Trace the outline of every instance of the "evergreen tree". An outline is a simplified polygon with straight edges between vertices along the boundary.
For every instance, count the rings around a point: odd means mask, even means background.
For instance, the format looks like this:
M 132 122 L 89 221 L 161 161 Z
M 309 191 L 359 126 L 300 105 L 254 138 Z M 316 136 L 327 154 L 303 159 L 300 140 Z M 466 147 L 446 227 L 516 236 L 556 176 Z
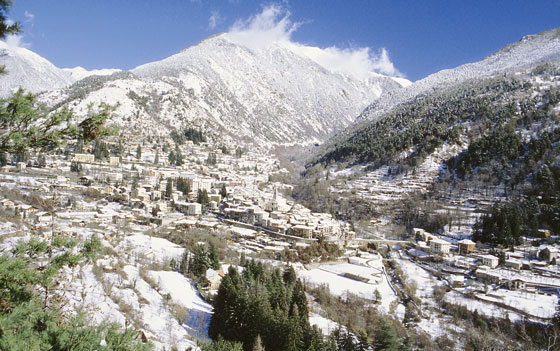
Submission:
M 38 157 L 38 161 L 39 167 L 46 167 L 46 158 L 44 154 L 43 153 L 39 153 Z
M 223 199 L 225 199 L 227 196 L 227 192 L 226 185 L 224 184 L 222 184 L 221 190 L 220 194 Z
M 210 240 L 209 247 L 209 256 L 210 268 L 216 270 L 220 269 L 220 263 L 218 251 L 216 245 L 211 241 Z
M 191 258 L 189 262 L 188 268 L 188 272 L 192 273 L 196 278 L 200 278 L 204 277 L 208 268 L 210 268 L 211 264 L 208 252 L 206 250 L 203 245 L 197 245 L 193 248 Z
M 241 158 L 243 154 L 243 151 L 239 146 L 236 150 L 236 154 L 235 152 L 236 158 Z
M 178 145 L 177 145 L 175 153 L 175 162 L 177 166 L 180 166 L 184 164 L 183 157 L 183 156 L 180 149 Z
M 172 197 L 173 189 L 173 182 L 172 178 L 168 178 L 167 181 L 166 187 L 166 191 L 165 195 L 168 199 Z
M 265 351 L 265 349 L 263 345 L 262 346 L 262 341 L 260 335 L 257 335 L 253 344 L 253 346 L 252 351 Z
M 209 201 L 208 194 L 206 189 L 199 189 L 198 191 L 197 198 L 197 202 L 201 204 L 204 207 Z
M 136 152 L 136 157 L 139 161 L 141 159 L 142 153 L 142 149 L 140 143 L 137 147 Z
M 174 152 L 172 150 L 168 155 L 168 162 L 171 164 L 175 164 L 176 161 L 176 157 Z
M 156 150 L 155 158 L 154 161 L 154 165 L 158 165 L 159 163 L 159 150 Z
M 70 171 L 73 172 L 77 173 L 81 173 L 83 168 L 82 164 L 80 162 L 72 161 L 70 167 Z
M 374 351 L 398 351 L 399 345 L 395 329 L 386 319 L 381 319 L 376 329 L 374 339 Z
M 217 158 L 215 153 L 211 152 L 208 155 L 206 162 L 207 165 L 211 166 L 215 166 L 217 162 Z
M 13 35 L 21 32 L 20 22 L 14 22 L 8 21 L 8 17 L 7 13 L 12 5 L 12 0 L 0 0 L 0 39 L 5 39 L 7 35 Z M 0 65 L 0 74 L 5 74 L 7 73 L 5 65 Z

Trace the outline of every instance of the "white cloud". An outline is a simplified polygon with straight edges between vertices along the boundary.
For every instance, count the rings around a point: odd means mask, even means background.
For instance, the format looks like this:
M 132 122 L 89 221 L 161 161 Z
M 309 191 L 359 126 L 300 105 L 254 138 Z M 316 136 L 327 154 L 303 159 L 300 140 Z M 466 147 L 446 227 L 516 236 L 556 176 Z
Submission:
M 28 48 L 32 45 L 31 44 L 23 41 L 23 36 L 21 35 L 7 35 L 5 39 L 5 42 L 8 47 L 13 48 Z
M 24 13 L 25 19 L 26 17 L 25 23 L 31 23 L 32 26 L 34 23 L 35 16 L 34 14 L 29 12 L 26 10 Z
M 261 13 L 244 20 L 240 19 L 235 22 L 229 30 L 227 36 L 233 41 L 254 50 L 264 48 L 273 43 L 280 43 L 288 47 L 298 54 L 309 58 L 330 71 L 346 73 L 365 78 L 373 72 L 398 77 L 404 76 L 393 65 L 385 48 L 381 48 L 378 53 L 368 47 L 346 48 L 339 48 L 335 46 L 324 48 L 311 47 L 292 41 L 291 36 L 304 22 L 293 22 L 290 18 L 291 13 L 286 9 L 278 5 L 264 6 Z
M 215 29 L 218 23 L 221 22 L 222 18 L 219 13 L 218 11 L 212 11 L 210 18 L 209 16 L 208 24 L 208 28 L 211 30 Z
M 228 36 L 235 41 L 250 48 L 255 49 L 265 47 L 274 42 L 291 42 L 291 34 L 302 24 L 297 22 L 295 23 L 289 19 L 290 13 L 289 11 L 277 5 L 270 5 L 263 8 L 262 12 L 245 20 L 240 19 L 235 22 L 228 32 Z

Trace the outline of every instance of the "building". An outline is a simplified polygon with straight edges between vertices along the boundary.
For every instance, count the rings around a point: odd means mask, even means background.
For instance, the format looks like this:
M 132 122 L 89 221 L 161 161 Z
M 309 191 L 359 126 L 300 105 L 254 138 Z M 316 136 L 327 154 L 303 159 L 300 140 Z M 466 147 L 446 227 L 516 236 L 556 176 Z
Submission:
M 480 256 L 482 264 L 482 265 L 487 266 L 491 268 L 494 268 L 498 266 L 499 262 L 499 261 L 498 257 L 491 255 L 484 255 Z
M 516 278 L 518 279 L 515 279 L 508 281 L 508 288 L 512 290 L 524 290 L 526 289 L 526 285 L 527 283 L 522 279 Z
M 311 239 L 312 238 L 313 228 L 309 226 L 301 225 L 297 225 L 293 227 L 294 233 L 297 236 L 303 237 Z
M 118 166 L 120 163 L 120 157 L 111 156 L 110 158 L 109 156 L 109 164 L 113 166 Z
M 207 270 L 205 275 L 207 280 L 208 280 L 210 289 L 214 290 L 218 289 L 221 283 L 222 279 L 225 275 L 224 271 L 222 270 L 217 270 L 217 271 L 210 268 Z
M 450 249 L 450 243 L 446 241 L 441 239 L 435 238 L 436 239 L 431 239 L 429 243 L 430 247 L 430 251 L 433 253 L 440 254 L 444 255 L 449 253 Z
M 187 215 L 200 215 L 202 212 L 202 208 L 201 204 L 197 203 L 189 203 L 182 201 L 178 201 L 176 202 L 175 203 L 175 207 L 178 211 L 183 213 Z
M 550 262 L 554 260 L 557 260 L 558 255 L 558 251 L 555 247 L 551 246 L 547 246 L 539 252 L 539 257 L 544 260 L 548 262 Z
M 463 239 L 458 242 L 458 249 L 460 254 L 465 255 L 469 254 L 469 253 L 474 251 L 475 247 L 476 244 L 472 241 L 468 239 Z
M 483 281 L 488 283 L 497 284 L 501 282 L 502 278 L 499 274 L 492 272 L 490 268 L 486 266 L 481 266 L 476 270 L 475 274 L 477 278 Z
M 514 269 L 519 270 L 521 269 L 523 265 L 521 261 L 516 259 L 511 258 L 505 261 L 505 266 Z
M 73 161 L 75 162 L 90 163 L 94 162 L 95 158 L 96 157 L 92 154 L 86 154 L 78 153 L 76 154 L 75 154 L 72 160 Z

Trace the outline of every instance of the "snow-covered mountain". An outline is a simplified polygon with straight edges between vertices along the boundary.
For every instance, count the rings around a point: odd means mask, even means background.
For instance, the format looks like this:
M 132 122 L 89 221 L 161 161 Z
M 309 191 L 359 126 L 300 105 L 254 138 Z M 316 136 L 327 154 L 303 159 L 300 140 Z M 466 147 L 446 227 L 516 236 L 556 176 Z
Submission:
M 48 90 L 56 89 L 68 86 L 76 81 L 69 73 L 55 66 L 47 60 L 33 52 L 25 48 L 19 47 L 12 47 L 0 40 L 0 65 L 5 65 L 8 73 L 0 77 L 0 97 L 4 97 L 8 96 L 14 91 L 21 87 L 30 92 L 37 93 Z
M 80 66 L 72 68 L 63 68 L 62 70 L 69 73 L 75 81 L 94 75 L 99 75 L 103 76 L 111 74 L 122 71 L 119 69 L 101 69 L 87 70 Z
M 560 27 L 548 30 L 535 35 L 527 35 L 517 42 L 506 46 L 480 61 L 459 66 L 455 68 L 442 70 L 416 82 L 405 88 L 397 91 L 389 92 L 368 106 L 357 120 L 371 120 L 377 118 L 398 104 L 424 94 L 443 89 L 470 79 L 488 77 L 503 73 L 521 69 L 528 66 L 533 66 L 546 61 L 560 60 Z
M 310 142 L 321 140 L 334 131 L 349 126 L 366 106 L 384 93 L 399 89 L 409 81 L 372 73 L 366 78 L 330 71 L 308 57 L 299 53 L 283 43 L 274 43 L 258 49 L 251 49 L 235 42 L 225 34 L 216 35 L 163 60 L 142 65 L 128 72 L 120 72 L 107 76 L 91 76 L 79 81 L 71 87 L 46 94 L 42 97 L 50 104 L 67 104 L 79 115 L 86 112 L 88 105 L 103 102 L 119 105 L 116 114 L 115 123 L 133 130 L 151 134 L 167 134 L 170 129 L 192 126 L 203 129 L 211 136 L 231 138 L 248 141 L 255 141 L 260 144 L 277 143 Z

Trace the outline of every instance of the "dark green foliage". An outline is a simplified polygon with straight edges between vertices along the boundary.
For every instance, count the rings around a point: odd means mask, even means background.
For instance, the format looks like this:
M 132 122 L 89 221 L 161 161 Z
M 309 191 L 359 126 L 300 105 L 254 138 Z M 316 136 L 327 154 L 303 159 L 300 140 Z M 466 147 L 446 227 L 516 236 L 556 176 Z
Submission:
M 404 161 L 405 165 L 413 167 L 436 148 L 446 142 L 455 144 L 462 133 L 461 122 L 477 120 L 487 121 L 491 124 L 499 125 L 511 118 L 515 113 L 515 108 L 510 102 L 507 94 L 530 88 L 530 84 L 511 78 L 496 78 L 480 82 L 468 83 L 441 93 L 418 97 L 412 101 L 401 105 L 375 121 L 367 123 L 352 135 L 331 147 L 319 160 L 323 163 L 338 162 L 350 160 L 371 162 L 376 166 L 396 161 L 398 154 L 414 146 L 414 151 Z
M 186 275 L 188 275 L 204 282 L 206 271 L 210 268 L 217 270 L 220 268 L 220 259 L 217 246 L 210 240 L 207 248 L 205 245 L 198 244 L 192 245 L 191 252 L 185 251 L 179 266 L 179 271 Z
M 81 251 L 82 255 L 88 260 L 91 261 L 95 261 L 99 252 L 100 252 L 103 246 L 102 245 L 101 241 L 97 235 L 93 234 L 90 238 L 90 239 L 85 242 L 83 247 Z
M 455 158 L 455 162 L 449 165 L 451 169 L 455 169 L 461 178 L 472 173 L 475 168 L 492 160 L 502 164 L 506 164 L 512 161 L 520 155 L 524 151 L 523 142 L 519 134 L 509 131 L 497 130 L 486 137 L 480 138 L 472 143 L 465 152 Z
M 223 279 L 214 301 L 214 313 L 210 322 L 209 331 L 209 336 L 213 338 L 220 336 L 227 340 L 242 342 L 244 350 L 250 351 L 254 348 L 259 337 L 265 350 L 269 351 L 282 350 L 323 350 L 323 338 L 319 331 L 310 326 L 307 314 L 307 302 L 302 283 L 298 280 L 294 281 L 291 273 L 288 268 L 283 275 L 279 268 L 269 269 L 259 262 L 246 261 L 242 275 L 232 265 Z
M 208 194 L 206 189 L 199 189 L 197 195 L 197 202 L 201 204 L 204 208 L 205 205 L 209 203 L 209 199 Z
M 176 145 L 175 156 L 175 164 L 178 166 L 180 166 L 184 164 L 183 156 L 179 147 L 177 143 Z
M 193 248 L 193 251 L 190 257 L 188 265 L 188 272 L 193 274 L 197 278 L 201 278 L 205 276 L 207 269 L 211 267 L 211 263 L 208 252 L 203 245 L 198 245 Z
M 20 88 L 14 95 L 6 99 L 0 99 L 0 127 L 4 132 L 0 138 L 0 152 L 18 153 L 31 148 L 55 148 L 70 139 L 83 139 L 86 143 L 101 136 L 114 134 L 116 130 L 104 128 L 105 123 L 115 108 L 105 104 L 100 105 L 98 111 L 90 110 L 87 117 L 78 125 L 71 124 L 75 117 L 66 107 L 51 113 L 45 105 L 38 104 L 36 98 L 33 94 L 26 94 Z
M 8 154 L 5 152 L 1 152 L 0 155 L 0 167 L 3 167 L 7 165 L 8 163 Z
M 82 171 L 83 167 L 81 163 L 80 162 L 72 161 L 70 167 L 70 171 L 73 172 L 80 173 Z
M 170 198 L 171 198 L 173 191 L 173 182 L 172 178 L 168 178 L 167 181 L 166 186 L 165 197 L 169 199 Z
M 218 338 L 218 340 L 208 344 L 202 345 L 202 351 L 243 351 L 243 346 L 241 343 L 237 342 L 233 342 L 227 341 L 222 338 Z
M 211 151 L 208 155 L 206 162 L 207 165 L 211 166 L 215 166 L 217 162 L 216 154 L 212 152 Z
M 176 156 L 174 152 L 172 151 L 170 151 L 168 155 L 168 162 L 171 164 L 175 164 L 176 160 Z
M 76 265 L 80 260 L 80 256 L 67 251 L 55 256 L 52 261 L 38 270 L 33 265 L 33 257 L 52 251 L 46 242 L 32 238 L 28 243 L 20 242 L 14 253 L 14 257 L 0 256 L 0 350 L 101 350 L 117 350 L 121 351 L 136 350 L 151 350 L 152 346 L 141 342 L 138 332 L 130 329 L 120 330 L 120 326 L 110 323 L 102 323 L 94 326 L 86 319 L 85 314 L 80 312 L 75 316 L 67 318 L 56 303 L 56 298 L 50 299 L 51 290 L 59 270 L 64 265 Z M 100 345 L 104 339 L 105 345 Z
M 20 22 L 16 22 L 12 23 L 8 21 L 8 12 L 10 8 L 13 3 L 11 0 L 0 0 L 0 39 L 5 39 L 7 35 L 14 34 L 21 32 Z M 7 73 L 4 65 L 0 65 L 0 74 L 4 74 Z
M 209 244 L 208 255 L 208 259 L 210 264 L 210 268 L 216 270 L 220 269 L 220 259 L 216 245 L 215 245 L 211 240 Z
M 202 142 L 206 142 L 207 140 L 203 134 L 201 130 L 198 130 L 191 127 L 186 129 L 182 133 L 178 133 L 177 131 L 172 131 L 171 136 L 175 143 L 180 144 L 180 145 L 185 143 L 185 141 L 189 140 L 196 144 L 200 144 Z
M 181 177 L 179 177 L 176 182 L 177 184 L 177 190 L 183 193 L 183 195 L 187 196 L 191 191 L 191 189 L 190 185 L 188 181 Z
M 398 351 L 400 347 L 396 332 L 393 326 L 386 321 L 385 319 L 381 319 L 379 325 L 377 326 L 374 338 L 374 351 Z
M 227 191 L 225 183 L 224 185 L 223 183 L 221 189 L 220 194 L 223 199 L 225 199 L 227 196 Z
M 109 148 L 105 142 L 98 140 L 96 140 L 94 146 L 94 152 L 95 160 L 101 161 L 109 157 L 110 153 Z
M 140 160 L 141 159 L 142 151 L 141 145 L 138 145 L 136 151 L 136 159 Z
M 242 150 L 239 146 L 236 150 L 235 154 L 237 158 L 241 158 L 244 152 L 243 149 Z

